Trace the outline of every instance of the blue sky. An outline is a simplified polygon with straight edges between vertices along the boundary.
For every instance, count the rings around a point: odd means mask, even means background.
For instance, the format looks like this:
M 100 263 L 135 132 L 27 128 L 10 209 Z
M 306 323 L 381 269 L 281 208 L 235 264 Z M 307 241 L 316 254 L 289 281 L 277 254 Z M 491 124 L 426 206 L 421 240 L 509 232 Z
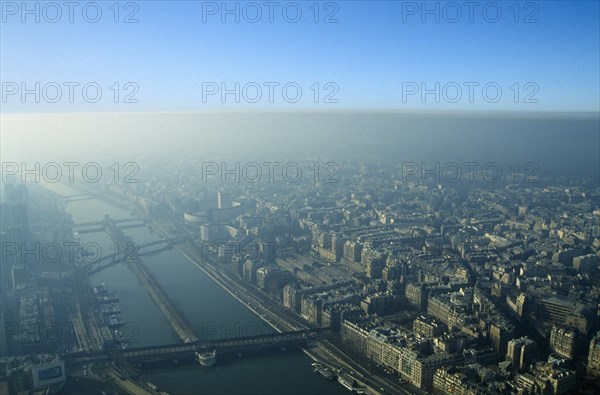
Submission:
M 89 21 L 95 17 L 95 6 L 83 1 L 74 10 L 72 24 L 66 7 L 58 2 L 62 16 L 58 19 L 55 7 L 45 2 L 28 2 L 34 13 L 23 15 L 22 2 L 2 1 L 0 56 L 3 113 L 130 111 L 196 111 L 226 109 L 264 110 L 287 109 L 341 110 L 345 109 L 422 110 L 599 111 L 600 14 L 598 1 L 475 2 L 471 19 L 465 2 L 348 1 L 318 2 L 319 15 L 315 16 L 315 1 L 278 1 L 270 23 L 266 2 L 227 2 L 228 9 L 239 9 L 239 23 L 235 14 L 223 14 L 223 2 L 157 1 L 119 2 L 118 20 L 115 24 L 114 1 L 96 2 L 103 13 L 96 24 L 84 20 L 82 9 L 87 5 Z M 84 97 L 80 87 L 92 81 L 103 90 L 96 104 L 84 100 L 95 96 L 93 91 Z M 31 89 L 40 82 L 40 103 L 33 94 L 21 97 L 22 84 Z M 232 93 L 221 97 L 222 87 L 233 90 L 239 82 L 239 104 Z M 79 83 L 70 104 L 66 82 Z M 50 82 L 61 86 L 62 97 L 52 104 L 56 89 Z M 138 23 L 123 23 L 124 17 L 132 13 Z M 255 23 L 249 22 L 259 8 L 263 16 Z M 138 103 L 123 103 L 128 92 Z M 269 101 L 269 85 L 273 90 L 273 103 Z M 262 95 L 256 100 L 256 86 L 260 87 Z M 298 8 L 303 14 L 293 23 Z M 20 90 L 15 95 L 7 94 L 16 87 Z M 220 90 L 208 96 L 208 88 Z M 36 3 L 40 21 L 35 22 Z M 421 96 L 423 88 L 433 93 Z M 332 23 L 323 23 L 328 14 Z M 425 14 L 424 6 L 434 12 Z M 287 97 L 282 90 L 288 84 Z M 115 104 L 115 91 L 120 93 Z

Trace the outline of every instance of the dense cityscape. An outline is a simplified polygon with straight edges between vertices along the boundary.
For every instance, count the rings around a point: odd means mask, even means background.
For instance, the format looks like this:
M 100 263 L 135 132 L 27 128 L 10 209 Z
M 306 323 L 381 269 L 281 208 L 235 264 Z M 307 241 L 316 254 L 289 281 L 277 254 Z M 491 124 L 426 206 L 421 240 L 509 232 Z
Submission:
M 600 232 L 600 191 L 592 179 L 532 176 L 530 172 L 502 171 L 474 168 L 465 174 L 454 165 L 404 163 L 397 166 L 355 162 L 199 162 L 192 166 L 183 160 L 174 165 L 141 170 L 127 182 L 77 180 L 66 185 L 76 193 L 65 194 L 34 171 L 4 167 L 7 176 L 2 191 L 2 394 L 57 387 L 74 392 L 93 389 L 107 393 L 156 393 L 169 391 L 141 378 L 146 363 L 184 364 L 218 365 L 224 355 L 300 346 L 313 360 L 313 369 L 323 381 L 336 380 L 348 390 L 360 393 L 513 394 L 594 393 L 600 372 L 600 338 L 598 331 Z M 174 248 L 263 320 L 265 325 L 228 328 L 194 326 L 168 295 L 169 291 L 145 262 L 149 255 Z M 88 276 L 121 265 L 133 272 L 180 339 L 178 344 L 192 346 L 176 350 L 154 347 L 149 358 L 131 344 L 131 324 L 120 319 L 119 294 L 111 291 L 111 283 L 93 284 Z M 123 207 L 129 218 L 113 218 L 105 213 L 93 213 L 94 221 L 76 224 L 65 208 L 90 199 L 100 199 Z M 157 235 L 155 242 L 141 244 L 125 233 L 140 226 Z M 109 250 L 80 239 L 87 233 L 109 235 Z
M 600 395 L 600 0 L 506 0 L 502 1 L 402 0 L 120 0 L 106 1 L 0 0 L 0 395 Z

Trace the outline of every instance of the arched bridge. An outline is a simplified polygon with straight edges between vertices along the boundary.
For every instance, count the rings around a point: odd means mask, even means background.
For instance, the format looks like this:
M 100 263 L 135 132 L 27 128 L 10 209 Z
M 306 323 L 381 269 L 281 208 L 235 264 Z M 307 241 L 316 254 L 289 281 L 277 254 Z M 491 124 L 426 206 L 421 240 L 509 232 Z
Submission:
M 86 265 L 79 268 L 78 271 L 83 272 L 87 271 L 88 275 L 94 274 L 103 270 L 120 262 L 146 255 L 151 255 L 171 248 L 176 244 L 191 240 L 198 235 L 183 235 L 154 241 L 141 244 L 137 244 L 131 241 L 123 243 L 118 251 L 114 251 L 108 254 L 102 256 Z M 161 246 L 158 248 L 149 249 L 154 246 Z

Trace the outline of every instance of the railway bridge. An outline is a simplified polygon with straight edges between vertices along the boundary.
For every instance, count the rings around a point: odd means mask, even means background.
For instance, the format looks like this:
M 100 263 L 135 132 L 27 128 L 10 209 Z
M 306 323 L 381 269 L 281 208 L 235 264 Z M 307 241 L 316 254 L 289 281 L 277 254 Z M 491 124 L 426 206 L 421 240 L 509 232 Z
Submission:
M 319 334 L 328 329 L 311 329 L 287 332 L 250 336 L 206 341 L 202 340 L 186 343 L 180 343 L 143 347 L 92 352 L 81 352 L 64 354 L 63 357 L 66 363 L 81 363 L 96 362 L 117 361 L 125 359 L 139 362 L 186 357 L 193 357 L 194 353 L 212 350 L 217 350 L 217 354 L 224 352 L 233 352 L 251 349 L 260 349 L 279 346 L 292 345 L 299 345 L 311 340 L 316 340 Z

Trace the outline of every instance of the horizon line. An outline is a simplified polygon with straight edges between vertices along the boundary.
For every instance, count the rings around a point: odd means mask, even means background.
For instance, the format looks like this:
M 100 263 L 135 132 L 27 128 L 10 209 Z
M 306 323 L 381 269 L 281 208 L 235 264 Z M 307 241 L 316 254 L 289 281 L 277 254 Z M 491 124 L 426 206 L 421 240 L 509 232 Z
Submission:
M 150 114 L 163 115 L 172 115 L 183 114 L 187 115 L 218 114 L 330 114 L 345 114 L 356 113 L 367 114 L 371 113 L 376 114 L 433 115 L 470 115 L 503 116 L 510 115 L 515 116 L 524 115 L 528 116 L 569 115 L 600 117 L 600 109 L 596 111 L 587 110 L 581 111 L 553 110 L 529 110 L 525 111 L 513 110 L 498 110 L 494 111 L 486 110 L 424 110 L 408 109 L 404 110 L 400 109 L 358 109 L 270 109 L 216 109 L 210 110 L 144 111 L 126 111 L 70 112 L 44 112 L 26 113 L 14 112 L 4 113 L 0 112 L 0 118 L 4 117 L 53 116 L 81 116 L 104 115 L 146 115 Z

